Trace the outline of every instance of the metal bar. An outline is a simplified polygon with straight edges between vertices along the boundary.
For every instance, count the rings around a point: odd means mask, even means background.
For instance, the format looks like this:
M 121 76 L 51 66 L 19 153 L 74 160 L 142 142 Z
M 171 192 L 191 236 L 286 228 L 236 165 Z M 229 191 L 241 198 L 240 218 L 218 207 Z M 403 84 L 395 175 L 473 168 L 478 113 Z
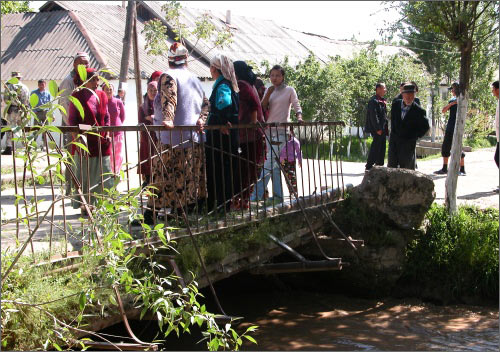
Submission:
M 268 237 L 280 247 L 287 251 L 290 254 L 300 261 L 304 263 L 307 262 L 307 259 L 297 252 L 292 248 L 291 247 L 274 236 L 270 234 L 268 234 Z
M 51 256 L 52 243 L 53 233 L 54 210 L 54 207 L 52 207 L 51 218 L 51 223 L 49 237 L 49 259 Z M 49 169 L 49 176 L 52 195 L 52 199 L 53 201 L 56 199 L 53 182 L 52 171 L 53 170 Z M 45 132 L 42 137 L 45 145 L 47 157 L 47 162 L 50 166 L 50 162 L 49 149 L 46 134 Z
M 19 194 L 18 189 L 17 181 L 16 160 L 16 155 L 15 142 L 11 141 L 12 146 L 10 147 L 12 148 L 13 166 L 14 182 L 15 194 L 17 195 Z M 19 217 L 19 202 L 15 202 L 16 206 L 16 242 L 20 241 L 19 240 L 20 221 Z M 9 133 L 11 132 L 6 132 Z
M 335 258 L 331 260 L 316 261 L 298 262 L 279 263 L 267 264 L 262 264 L 248 271 L 252 274 L 273 274 L 286 273 L 309 272 L 324 271 L 337 270 L 341 270 L 343 265 L 344 266 L 348 264 L 346 262 L 342 262 L 341 258 Z

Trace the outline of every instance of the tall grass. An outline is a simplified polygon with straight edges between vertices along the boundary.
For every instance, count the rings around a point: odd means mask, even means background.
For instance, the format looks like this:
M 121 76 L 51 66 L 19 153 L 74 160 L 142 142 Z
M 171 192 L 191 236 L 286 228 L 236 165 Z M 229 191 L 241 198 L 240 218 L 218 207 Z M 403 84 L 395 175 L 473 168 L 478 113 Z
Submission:
M 419 236 L 409 245 L 407 253 L 407 263 L 405 268 L 404 277 L 423 287 L 438 287 L 440 291 L 448 294 L 451 301 L 460 301 L 462 297 L 477 297 L 498 300 L 499 290 L 499 214 L 497 209 L 491 209 L 482 210 L 476 207 L 466 206 L 459 207 L 458 214 L 450 217 L 444 206 L 433 205 L 426 216 L 427 225 L 424 233 Z

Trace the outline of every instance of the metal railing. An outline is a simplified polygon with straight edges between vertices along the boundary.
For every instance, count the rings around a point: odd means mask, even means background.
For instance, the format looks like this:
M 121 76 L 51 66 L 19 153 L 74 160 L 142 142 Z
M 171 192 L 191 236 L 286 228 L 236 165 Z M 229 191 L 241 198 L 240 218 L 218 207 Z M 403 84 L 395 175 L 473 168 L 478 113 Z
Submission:
M 61 156 L 70 153 L 64 146 L 63 134 L 83 134 L 88 131 L 79 127 L 58 127 L 62 133 L 48 132 L 43 134 L 40 157 L 32 161 L 22 148 L 17 148 L 13 141 L 12 175 L 2 175 L 2 248 L 18 248 L 27 240 L 32 255 L 42 250 L 52 258 L 57 254 L 64 257 L 67 253 L 81 248 L 82 244 L 96 234 L 92 222 L 98 199 L 107 196 L 106 185 L 114 185 L 119 192 L 130 192 L 135 189 L 147 190 L 161 197 L 147 196 L 145 191 L 138 192 L 139 211 L 155 223 L 164 223 L 173 236 L 183 236 L 188 220 L 191 231 L 196 234 L 220 230 L 300 210 L 298 202 L 305 208 L 321 206 L 344 197 L 344 185 L 340 153 L 343 122 L 308 122 L 280 124 L 240 125 L 227 129 L 223 126 L 205 126 L 201 135 L 196 126 L 178 126 L 170 131 L 161 126 L 127 126 L 91 128 L 94 133 L 106 132 L 110 137 L 110 157 L 103 156 L 106 148 L 97 142 L 97 157 L 84 152 L 73 155 L 75 163 L 66 173 L 66 179 L 56 176 L 51 167 Z M 118 155 L 119 144 L 123 158 L 119 173 L 106 173 Z M 139 236 L 143 228 L 132 225 L 126 216 L 119 220 L 127 226 L 130 233 Z M 302 164 L 298 162 L 299 152 L 290 139 L 290 130 L 301 144 Z M 264 192 L 262 199 L 255 199 L 255 188 L 275 190 L 277 194 Z M 156 132 L 160 132 L 171 142 L 167 145 L 157 141 Z M 25 134 L 36 133 L 36 127 L 26 127 Z M 143 176 L 148 169 L 152 171 L 150 177 Z M 264 184 L 266 177 L 270 178 L 269 185 Z M 67 193 L 69 181 L 73 188 Z M 89 178 L 95 181 L 83 182 Z

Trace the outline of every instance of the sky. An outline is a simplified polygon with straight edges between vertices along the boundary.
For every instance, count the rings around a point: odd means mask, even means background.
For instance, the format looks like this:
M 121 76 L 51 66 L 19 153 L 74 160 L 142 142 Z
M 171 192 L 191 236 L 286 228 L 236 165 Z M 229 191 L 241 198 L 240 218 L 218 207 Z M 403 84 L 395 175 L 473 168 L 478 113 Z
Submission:
M 232 14 L 265 19 L 270 19 L 283 26 L 293 29 L 327 36 L 333 39 L 352 39 L 354 35 L 357 40 L 368 41 L 380 38 L 379 29 L 384 28 L 384 20 L 391 20 L 397 16 L 394 12 L 384 12 L 381 1 L 250 1 L 180 1 L 182 6 L 196 8 L 223 11 L 231 10 Z M 31 1 L 30 6 L 37 10 L 46 1 Z M 101 1 L 104 3 L 121 5 L 122 1 Z

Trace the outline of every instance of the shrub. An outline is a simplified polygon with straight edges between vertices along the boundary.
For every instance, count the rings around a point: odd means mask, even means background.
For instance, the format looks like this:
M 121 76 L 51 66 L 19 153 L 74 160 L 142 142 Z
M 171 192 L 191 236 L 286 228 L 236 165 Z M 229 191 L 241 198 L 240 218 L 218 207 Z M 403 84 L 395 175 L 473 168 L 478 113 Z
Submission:
M 498 300 L 499 290 L 499 273 L 498 269 L 499 261 L 499 232 L 498 209 L 483 209 L 467 206 L 459 207 L 458 213 L 450 218 L 444 206 L 433 205 L 426 217 L 426 230 L 409 245 L 407 253 L 407 261 L 404 277 L 423 287 L 439 287 L 444 292 L 449 292 L 449 299 L 453 301 L 460 300 L 464 297 L 479 297 Z

